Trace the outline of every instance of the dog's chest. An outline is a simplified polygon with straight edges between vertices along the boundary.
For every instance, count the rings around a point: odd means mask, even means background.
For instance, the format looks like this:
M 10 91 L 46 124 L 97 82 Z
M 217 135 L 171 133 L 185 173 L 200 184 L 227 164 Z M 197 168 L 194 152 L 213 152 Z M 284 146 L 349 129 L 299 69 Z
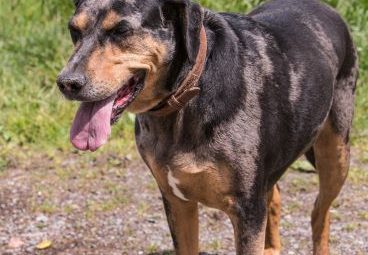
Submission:
M 172 159 L 165 163 L 159 162 L 151 153 L 143 153 L 142 156 L 150 169 L 164 195 L 174 197 L 183 201 L 193 201 L 200 202 L 208 206 L 225 210 L 232 204 L 233 198 L 230 196 L 233 179 L 231 175 L 231 171 L 224 164 L 207 161 L 205 162 L 196 162 L 192 154 L 182 154 L 174 156 Z

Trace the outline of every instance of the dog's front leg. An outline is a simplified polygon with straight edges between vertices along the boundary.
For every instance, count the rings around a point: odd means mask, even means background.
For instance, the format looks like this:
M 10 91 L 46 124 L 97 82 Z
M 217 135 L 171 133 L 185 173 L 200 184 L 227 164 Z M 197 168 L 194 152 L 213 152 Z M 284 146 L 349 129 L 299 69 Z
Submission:
M 183 201 L 171 195 L 162 194 L 166 214 L 174 245 L 176 253 L 176 255 L 198 255 L 199 251 L 198 238 L 198 202 Z
M 264 251 L 265 243 L 265 234 L 267 218 L 266 215 L 267 215 L 266 202 L 264 198 L 259 199 L 249 198 L 245 199 L 239 196 L 234 199 L 234 205 L 231 210 L 228 214 L 231 220 L 234 230 L 236 246 L 237 255 L 263 255 Z

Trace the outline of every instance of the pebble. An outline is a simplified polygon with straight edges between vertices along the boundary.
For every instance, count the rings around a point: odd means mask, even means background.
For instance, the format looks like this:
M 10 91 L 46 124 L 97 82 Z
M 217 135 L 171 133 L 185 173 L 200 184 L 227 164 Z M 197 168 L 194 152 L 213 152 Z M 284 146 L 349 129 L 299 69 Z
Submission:
M 36 217 L 36 221 L 39 223 L 44 223 L 48 222 L 48 217 L 45 215 L 42 214 Z
M 24 243 L 20 238 L 16 237 L 12 237 L 9 242 L 8 245 L 9 248 L 14 249 L 20 248 L 20 247 L 24 245 Z

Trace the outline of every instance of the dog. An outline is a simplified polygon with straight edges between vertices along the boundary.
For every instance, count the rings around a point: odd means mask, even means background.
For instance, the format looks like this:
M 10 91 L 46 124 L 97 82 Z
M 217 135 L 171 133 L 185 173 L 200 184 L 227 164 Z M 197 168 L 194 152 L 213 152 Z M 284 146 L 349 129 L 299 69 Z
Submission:
M 278 229 L 280 220 L 280 192 L 276 183 L 293 162 L 303 155 L 315 166 L 319 176 L 319 193 L 312 212 L 313 254 L 329 254 L 329 207 L 340 191 L 348 174 L 349 164 L 349 135 L 352 124 L 358 67 L 357 54 L 347 25 L 333 9 L 315 0 L 271 0 L 245 15 L 214 12 L 188 0 L 75 0 L 76 12 L 68 24 L 76 50 L 57 79 L 58 86 L 67 99 L 82 101 L 69 134 L 72 143 L 77 149 L 94 151 L 107 142 L 112 127 L 125 109 L 136 114 L 135 132 L 138 151 L 154 176 L 160 188 L 176 254 L 198 254 L 198 203 L 224 211 L 229 216 L 234 229 L 237 254 L 280 254 L 281 246 Z

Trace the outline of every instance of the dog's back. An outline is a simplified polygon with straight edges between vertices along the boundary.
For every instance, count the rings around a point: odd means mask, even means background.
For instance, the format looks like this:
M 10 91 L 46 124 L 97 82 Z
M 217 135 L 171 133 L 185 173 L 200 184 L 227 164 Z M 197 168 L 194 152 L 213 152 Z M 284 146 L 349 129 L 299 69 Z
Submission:
M 308 66 L 310 60 L 314 65 L 316 58 L 320 59 L 333 67 L 333 73 L 345 72 L 348 69 L 353 67 L 356 59 L 352 59 L 351 55 L 355 55 L 351 37 L 346 24 L 338 13 L 330 7 L 315 0 L 274 0 L 260 7 L 247 15 L 270 30 L 267 30 L 274 35 L 280 48 L 283 49 L 289 60 L 296 63 L 306 61 Z M 317 52 L 317 56 L 312 54 Z

